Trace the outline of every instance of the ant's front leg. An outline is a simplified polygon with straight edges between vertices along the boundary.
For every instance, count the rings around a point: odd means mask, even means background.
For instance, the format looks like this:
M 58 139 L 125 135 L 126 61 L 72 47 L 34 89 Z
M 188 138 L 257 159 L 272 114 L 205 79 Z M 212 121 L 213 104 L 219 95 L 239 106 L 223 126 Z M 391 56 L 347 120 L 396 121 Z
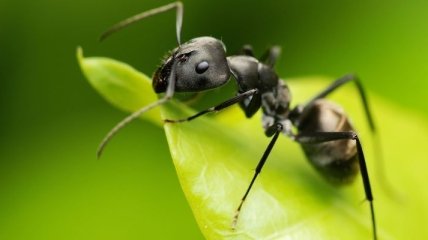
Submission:
M 178 123 L 183 122 L 190 121 L 205 114 L 212 112 L 217 112 L 239 102 L 240 102 L 249 97 L 252 96 L 258 92 L 258 89 L 252 89 L 250 90 L 245 92 L 238 95 L 219 104 L 215 106 L 199 112 L 191 116 L 186 118 L 173 120 L 169 119 L 165 119 L 164 122 L 169 123 Z
M 272 67 L 274 66 L 281 53 L 281 47 L 279 46 L 272 46 L 260 57 L 260 61 L 269 66 Z
M 253 47 L 251 45 L 247 44 L 243 46 L 241 50 L 242 54 L 247 56 L 254 57 L 255 57 Z
M 274 66 L 281 53 L 281 47 L 277 46 L 273 46 L 269 48 L 268 48 L 264 54 L 260 57 L 260 61 L 269 66 L 272 67 Z M 247 44 L 243 46 L 241 52 L 246 56 L 255 57 L 254 51 L 252 46 Z

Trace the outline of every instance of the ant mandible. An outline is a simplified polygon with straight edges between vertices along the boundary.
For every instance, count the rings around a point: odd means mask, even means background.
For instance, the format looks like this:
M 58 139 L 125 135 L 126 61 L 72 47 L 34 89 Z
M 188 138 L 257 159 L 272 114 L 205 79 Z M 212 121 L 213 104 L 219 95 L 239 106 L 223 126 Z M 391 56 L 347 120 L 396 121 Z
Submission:
M 198 37 L 181 44 L 180 39 L 183 15 L 183 6 L 181 2 L 176 2 L 146 11 L 122 21 L 112 27 L 100 36 L 102 40 L 121 29 L 140 20 L 172 9 L 176 9 L 176 34 L 178 45 L 155 72 L 153 78 L 153 88 L 156 93 L 165 93 L 163 97 L 133 113 L 117 124 L 106 136 L 100 144 L 97 154 L 99 158 L 104 148 L 111 138 L 122 128 L 145 112 L 170 100 L 176 92 L 199 92 L 220 87 L 227 83 L 232 75 L 236 80 L 238 88 L 237 95 L 215 106 L 183 119 L 174 120 L 166 119 L 165 123 L 176 123 L 190 121 L 207 113 L 216 112 L 238 103 L 248 118 L 252 117 L 258 110 L 262 109 L 262 121 L 266 137 L 272 137 L 257 166 L 251 181 L 238 206 L 231 225 L 235 228 L 242 207 L 257 177 L 260 173 L 280 133 L 300 144 L 306 156 L 312 165 L 328 180 L 336 184 L 347 184 L 355 178 L 359 170 L 362 177 L 366 198 L 369 202 L 373 235 L 373 239 L 377 239 L 377 234 L 372 192 L 362 146 L 359 138 L 349 120 L 341 108 L 324 99 L 328 95 L 346 83 L 351 82 L 355 83 L 361 98 L 370 128 L 374 132 L 375 128 L 365 93 L 361 83 L 355 75 L 349 74 L 338 79 L 325 89 L 305 103 L 290 109 L 291 94 L 289 89 L 284 81 L 279 78 L 273 68 L 280 53 L 280 48 L 276 46 L 269 49 L 260 60 L 255 59 L 251 46 L 244 46 L 242 55 L 227 56 L 223 42 L 213 37 Z M 293 130 L 293 126 L 297 129 L 297 134 Z

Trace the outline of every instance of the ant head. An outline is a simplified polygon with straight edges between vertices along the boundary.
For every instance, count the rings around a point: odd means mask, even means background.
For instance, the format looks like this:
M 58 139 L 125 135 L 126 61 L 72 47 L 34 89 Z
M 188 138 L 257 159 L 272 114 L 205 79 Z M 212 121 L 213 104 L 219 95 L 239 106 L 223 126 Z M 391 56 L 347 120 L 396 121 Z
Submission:
M 224 44 L 220 40 L 210 37 L 200 37 L 191 40 L 174 49 L 172 53 L 161 66 L 158 68 L 153 77 L 153 87 L 156 93 L 166 92 L 167 87 L 170 74 L 174 71 L 176 78 L 175 83 L 175 92 L 192 92 L 201 91 L 218 87 L 224 85 L 228 80 L 230 76 L 230 71 L 227 62 Z

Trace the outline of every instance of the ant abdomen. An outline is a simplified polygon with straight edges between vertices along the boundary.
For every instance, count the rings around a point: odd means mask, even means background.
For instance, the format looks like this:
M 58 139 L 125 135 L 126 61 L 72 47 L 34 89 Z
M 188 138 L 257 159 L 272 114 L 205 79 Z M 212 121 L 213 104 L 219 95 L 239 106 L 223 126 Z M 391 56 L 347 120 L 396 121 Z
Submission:
M 356 145 L 355 141 L 351 139 L 344 139 L 342 140 L 330 141 L 319 143 L 311 143 L 301 144 L 303 151 L 313 166 L 330 182 L 336 184 L 345 184 L 350 182 L 354 179 L 358 172 L 359 168 Z M 324 99 L 319 99 L 314 104 L 300 121 L 299 128 L 299 133 L 314 132 L 352 132 L 354 130 L 348 118 L 345 114 L 342 108 Z

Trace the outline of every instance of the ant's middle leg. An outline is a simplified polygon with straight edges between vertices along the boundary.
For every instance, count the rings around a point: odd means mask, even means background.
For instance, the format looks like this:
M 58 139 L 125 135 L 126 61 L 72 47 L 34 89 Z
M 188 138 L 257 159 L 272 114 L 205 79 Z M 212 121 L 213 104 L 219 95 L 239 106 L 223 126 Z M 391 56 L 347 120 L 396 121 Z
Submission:
M 232 225 L 233 230 L 236 226 L 239 216 L 242 207 L 257 177 L 260 173 L 268 157 L 276 142 L 279 135 L 283 129 L 283 125 L 281 123 L 277 123 L 273 125 L 265 132 L 269 132 L 269 137 L 273 136 L 270 142 L 264 152 L 255 170 L 254 174 L 250 183 L 246 191 L 241 199 L 241 201 L 235 213 Z

